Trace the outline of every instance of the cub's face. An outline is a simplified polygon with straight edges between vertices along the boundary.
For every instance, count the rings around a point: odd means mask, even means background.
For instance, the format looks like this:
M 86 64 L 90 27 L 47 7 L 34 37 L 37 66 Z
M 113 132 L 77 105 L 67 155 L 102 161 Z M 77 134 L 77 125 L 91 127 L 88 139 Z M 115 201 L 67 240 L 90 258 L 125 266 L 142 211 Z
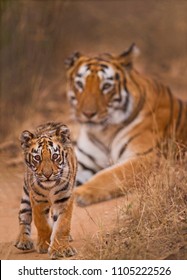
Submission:
M 36 180 L 41 183 L 48 186 L 52 183 L 60 181 L 61 177 L 65 175 L 64 173 L 68 172 L 67 151 L 63 142 L 62 138 L 58 135 L 48 136 L 44 134 L 39 137 L 37 137 L 29 131 L 24 131 L 21 136 L 21 142 L 25 157 L 25 161 L 27 165 L 32 171 Z

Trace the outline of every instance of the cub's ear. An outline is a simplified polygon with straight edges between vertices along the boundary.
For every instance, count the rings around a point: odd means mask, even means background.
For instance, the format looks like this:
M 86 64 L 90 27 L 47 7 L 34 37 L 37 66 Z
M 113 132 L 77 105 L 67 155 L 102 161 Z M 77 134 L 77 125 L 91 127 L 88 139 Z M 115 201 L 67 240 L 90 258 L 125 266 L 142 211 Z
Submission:
M 128 67 L 132 67 L 134 60 L 140 53 L 140 52 L 139 48 L 134 44 L 136 43 L 133 43 L 128 50 L 127 50 L 120 55 L 118 56 L 118 60 L 123 66 Z
M 74 52 L 70 57 L 65 60 L 65 62 L 64 62 L 67 69 L 72 68 L 70 67 L 74 66 L 75 62 L 81 57 L 81 53 L 77 52 Z
M 30 132 L 26 130 L 22 132 L 20 138 L 21 145 L 23 149 L 26 148 L 28 148 L 30 146 L 31 142 L 31 140 L 35 137 L 33 136 L 35 135 Z
M 63 144 L 70 143 L 71 141 L 70 135 L 70 131 L 68 127 L 66 125 L 62 125 L 57 129 L 56 133 L 56 137 L 57 135 L 60 139 L 60 140 Z

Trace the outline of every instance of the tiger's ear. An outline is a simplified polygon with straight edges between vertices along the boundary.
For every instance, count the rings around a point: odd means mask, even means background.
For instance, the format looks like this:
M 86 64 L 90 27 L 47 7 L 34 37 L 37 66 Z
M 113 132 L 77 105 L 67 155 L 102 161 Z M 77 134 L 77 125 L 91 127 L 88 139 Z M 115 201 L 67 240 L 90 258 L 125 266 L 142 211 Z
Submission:
M 81 57 L 81 53 L 77 52 L 74 52 L 70 57 L 65 60 L 65 62 L 64 62 L 67 69 L 72 68 L 70 67 L 74 66 L 75 62 Z
M 30 132 L 26 130 L 22 132 L 20 138 L 21 145 L 23 149 L 26 148 L 28 148 L 30 146 L 31 142 L 31 140 L 35 137 L 33 136 L 35 135 Z
M 125 67 L 132 67 L 134 60 L 140 53 L 140 52 L 139 48 L 134 44 L 136 43 L 133 43 L 128 50 L 127 50 L 120 55 L 118 57 L 118 61 Z
M 65 125 L 61 125 L 57 130 L 56 133 L 56 137 L 57 135 L 60 139 L 60 142 L 64 143 L 62 144 L 70 143 L 71 139 L 70 138 L 70 132 L 69 128 Z

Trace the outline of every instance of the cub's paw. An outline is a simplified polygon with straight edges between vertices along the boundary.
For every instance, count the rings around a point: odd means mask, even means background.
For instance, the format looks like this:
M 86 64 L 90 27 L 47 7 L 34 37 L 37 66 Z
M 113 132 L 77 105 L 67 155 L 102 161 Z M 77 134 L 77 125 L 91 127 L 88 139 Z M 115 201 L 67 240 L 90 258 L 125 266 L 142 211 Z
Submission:
M 31 238 L 26 235 L 21 235 L 23 236 L 19 236 L 15 243 L 14 242 L 14 246 L 18 249 L 23 250 L 29 250 L 33 249 L 34 245 L 32 240 L 31 239 Z
M 44 254 L 48 252 L 49 244 L 46 240 L 40 240 L 42 241 L 38 241 L 36 247 L 37 252 L 43 254 Z
M 67 245 L 67 246 L 60 245 L 62 246 L 54 247 L 53 246 L 49 247 L 49 248 L 48 252 L 51 259 L 66 258 L 74 256 L 77 252 L 76 249 L 71 246 Z

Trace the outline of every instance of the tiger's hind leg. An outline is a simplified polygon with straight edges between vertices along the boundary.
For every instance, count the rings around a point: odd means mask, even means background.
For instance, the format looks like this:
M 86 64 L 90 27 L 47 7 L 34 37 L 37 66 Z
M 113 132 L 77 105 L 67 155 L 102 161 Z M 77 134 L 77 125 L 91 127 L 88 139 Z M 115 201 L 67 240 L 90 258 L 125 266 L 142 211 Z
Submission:
M 27 189 L 26 184 L 23 188 L 23 192 L 20 206 L 19 217 L 19 221 L 20 227 L 18 236 L 14 244 L 16 248 L 20 249 L 21 250 L 31 250 L 33 247 L 33 241 L 32 241 L 30 236 L 31 232 L 32 212 L 30 200 L 29 193 Z
M 50 242 L 51 231 L 51 227 L 49 224 L 48 213 L 49 215 L 49 206 L 48 202 L 44 201 L 45 202 L 36 202 L 32 197 L 31 202 L 32 202 L 33 216 L 34 222 L 37 229 L 38 236 L 37 238 L 36 249 L 38 253 L 47 253 Z

